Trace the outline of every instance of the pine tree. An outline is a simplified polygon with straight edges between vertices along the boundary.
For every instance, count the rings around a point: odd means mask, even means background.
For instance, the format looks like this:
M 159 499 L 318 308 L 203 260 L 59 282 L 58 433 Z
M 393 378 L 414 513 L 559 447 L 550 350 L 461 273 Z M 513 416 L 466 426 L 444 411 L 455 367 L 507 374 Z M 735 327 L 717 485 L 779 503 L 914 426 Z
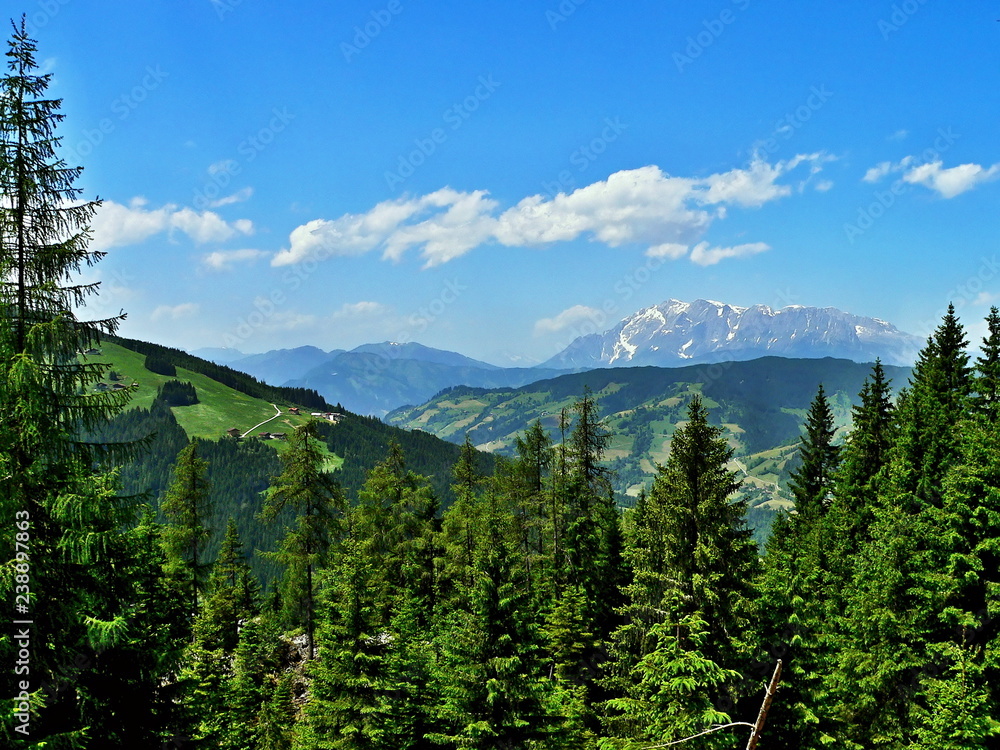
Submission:
M 368 555 L 375 562 L 378 575 L 374 582 L 380 609 L 380 623 L 389 623 L 401 600 L 411 595 L 424 603 L 423 623 L 430 622 L 438 588 L 436 573 L 439 554 L 437 535 L 438 527 L 437 513 L 439 505 L 427 479 L 408 470 L 402 449 L 394 440 L 390 443 L 388 455 L 371 470 L 359 495 L 359 503 L 352 516 L 353 532 L 366 541 Z
M 553 685 L 540 674 L 541 662 L 537 655 L 538 634 L 528 609 L 522 570 L 517 566 L 510 539 L 509 519 L 492 500 L 484 525 L 485 539 L 476 562 L 476 581 L 470 602 L 470 611 L 454 611 L 440 641 L 442 653 L 434 683 L 440 702 L 437 712 L 443 729 L 428 736 L 437 744 L 495 750 L 515 750 L 543 742 L 554 732 L 559 720 L 551 714 Z
M 704 655 L 702 647 L 708 638 L 708 624 L 695 613 L 684 616 L 678 622 L 664 621 L 656 623 L 650 630 L 652 648 L 639 659 L 633 670 L 635 685 L 628 696 L 610 700 L 607 706 L 618 714 L 615 727 L 628 732 L 628 736 L 609 736 L 600 741 L 599 750 L 643 750 L 672 743 L 707 750 L 733 748 L 732 730 L 717 733 L 709 731 L 714 727 L 729 724 L 732 718 L 713 704 L 712 696 L 726 690 L 727 686 L 740 679 L 739 673 L 723 667 Z
M 0 580 L 4 600 L 14 602 L 16 593 L 31 589 L 22 618 L 31 620 L 30 729 L 33 743 L 81 742 L 84 735 L 101 736 L 105 747 L 138 747 L 154 743 L 166 719 L 157 707 L 160 682 L 172 666 L 172 646 L 146 629 L 153 626 L 142 607 L 159 600 L 160 592 L 142 590 L 156 561 L 142 537 L 134 529 L 139 502 L 122 496 L 107 466 L 133 457 L 139 446 L 86 443 L 83 436 L 100 428 L 129 401 L 129 390 L 92 393 L 92 387 L 110 370 L 107 365 L 87 361 L 80 353 L 117 328 L 121 316 L 99 321 L 79 320 L 74 312 L 98 291 L 98 285 L 77 283 L 77 273 L 99 261 L 103 253 L 89 250 L 87 225 L 99 204 L 80 199 L 81 191 L 74 186 L 81 170 L 57 158 L 61 101 L 46 97 L 50 76 L 36 74 L 35 47 L 23 18 L 8 43 L 6 71 L 0 79 L 0 438 L 0 520 L 5 568 L 13 572 Z M 114 716 L 120 690 L 134 698 L 134 720 Z M 6 664 L 14 664 L 15 644 L 9 630 L 0 639 L 0 651 Z M 5 721 L 6 742 L 12 746 L 24 738 L 13 730 L 10 714 Z M 9 680 L 0 696 L 9 703 L 18 692 Z M 158 651 L 144 656 L 138 645 L 148 639 Z M 84 668 L 75 666 L 79 655 L 91 654 Z M 72 681 L 61 680 L 67 672 L 75 674 Z M 45 692 L 53 684 L 64 689 Z
M 472 584 L 477 540 L 479 533 L 479 491 L 484 481 L 475 464 L 475 449 L 467 435 L 458 459 L 453 469 L 454 482 L 452 486 L 457 500 L 445 512 L 442 524 L 441 543 L 445 550 L 444 562 L 438 583 L 442 598 L 448 599 L 460 592 L 467 592 Z
M 854 571 L 838 626 L 836 659 L 824 681 L 831 698 L 828 714 L 837 720 L 830 732 L 861 745 L 900 743 L 913 734 L 913 714 L 922 675 L 933 669 L 930 645 L 940 640 L 945 620 L 943 594 L 947 566 L 958 559 L 954 544 L 960 537 L 945 522 L 952 500 L 947 496 L 945 478 L 962 464 L 964 421 L 970 416 L 971 373 L 963 330 L 952 307 L 919 356 L 908 388 L 897 401 L 898 436 L 891 451 L 885 482 L 881 484 L 870 529 L 871 542 L 863 545 L 851 562 Z
M 630 552 L 634 582 L 625 590 L 629 601 L 622 611 L 627 620 L 613 635 L 610 685 L 618 692 L 608 705 L 607 725 L 618 739 L 643 739 L 645 728 L 634 726 L 635 714 L 630 706 L 648 705 L 656 682 L 651 676 L 667 649 L 681 649 L 669 658 L 673 659 L 682 653 L 692 655 L 719 670 L 720 678 L 698 683 L 704 697 L 716 712 L 731 705 L 738 693 L 738 686 L 750 662 L 749 619 L 754 595 L 750 584 L 757 567 L 756 550 L 744 522 L 745 502 L 730 499 L 741 484 L 727 466 L 733 452 L 722 435 L 722 429 L 709 425 L 707 411 L 697 395 L 688 406 L 688 423 L 674 433 L 668 462 L 660 468 L 642 508 L 642 523 L 636 530 L 637 546 Z M 685 640 L 678 632 L 674 645 L 662 641 L 664 622 L 676 627 L 685 622 L 692 624 L 691 636 Z
M 1000 416 L 1000 310 L 993 306 L 986 320 L 989 331 L 982 344 L 982 354 L 977 360 L 973 387 L 975 392 L 973 403 L 975 410 L 995 422 Z
M 807 527 L 817 523 L 824 516 L 833 487 L 834 477 L 839 465 L 839 448 L 833 442 L 835 431 L 833 415 L 821 384 L 807 414 L 805 427 L 806 433 L 802 438 L 799 450 L 800 465 L 792 474 L 789 485 L 795 498 L 795 504 L 798 522 Z
M 310 699 L 304 709 L 304 718 L 297 730 L 296 746 L 303 748 L 335 748 L 343 750 L 380 747 L 381 702 L 385 653 L 389 637 L 381 620 L 374 583 L 376 577 L 375 560 L 367 555 L 367 541 L 352 534 L 344 539 L 342 551 L 329 574 L 330 580 L 324 594 L 323 615 L 319 632 L 320 656 L 311 667 Z
M 786 663 L 786 684 L 781 702 L 771 719 L 772 727 L 783 733 L 785 741 L 800 747 L 812 746 L 817 722 L 814 707 L 817 695 L 821 693 L 827 643 L 824 637 L 837 613 L 829 611 L 826 603 L 839 592 L 828 590 L 826 548 L 836 541 L 828 539 L 827 518 L 840 461 L 840 450 L 833 443 L 835 430 L 833 416 L 821 384 L 810 408 L 800 446 L 801 464 L 792 475 L 790 485 L 795 497 L 795 514 L 783 516 L 774 526 L 768 545 L 760 588 L 761 597 L 758 608 L 763 640 L 773 650 L 779 648 Z
M 167 571 L 184 581 L 191 604 L 192 617 L 197 610 L 199 596 L 204 590 L 211 564 L 207 559 L 207 547 L 212 533 L 206 524 L 212 515 L 212 509 L 207 478 L 208 462 L 198 456 L 198 440 L 193 440 L 179 453 L 173 472 L 173 479 L 162 501 L 161 510 L 167 521 L 162 537 L 167 559 Z
M 287 532 L 278 552 L 270 554 L 273 559 L 286 566 L 281 588 L 285 624 L 292 627 L 304 627 L 307 635 L 309 658 L 314 658 L 315 613 L 318 581 L 315 573 L 326 564 L 331 545 L 339 537 L 342 517 L 346 510 L 346 501 L 339 485 L 324 469 L 325 458 L 320 446 L 315 422 L 309 422 L 295 429 L 289 447 L 282 457 L 283 472 L 271 482 L 260 516 L 263 521 L 273 521 L 288 507 L 297 513 L 294 527 Z
M 919 354 L 909 386 L 898 399 L 899 435 L 894 447 L 891 477 L 896 500 L 911 508 L 939 502 L 941 481 L 955 456 L 957 442 L 953 434 L 956 425 L 967 413 L 972 385 L 972 375 L 964 330 L 950 304 L 947 314 Z
M 221 649 L 226 653 L 232 653 L 237 644 L 240 625 L 259 613 L 260 584 L 249 569 L 234 518 L 230 517 L 207 587 L 206 597 L 193 627 L 194 638 L 210 649 Z

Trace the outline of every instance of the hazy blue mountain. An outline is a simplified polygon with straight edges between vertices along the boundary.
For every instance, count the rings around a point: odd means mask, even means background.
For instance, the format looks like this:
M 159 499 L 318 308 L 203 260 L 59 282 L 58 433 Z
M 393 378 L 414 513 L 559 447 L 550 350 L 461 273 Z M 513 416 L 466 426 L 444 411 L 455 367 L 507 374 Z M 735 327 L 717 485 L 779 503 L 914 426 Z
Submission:
M 387 351 L 376 346 L 374 351 L 352 351 L 339 354 L 309 371 L 299 378 L 288 381 L 287 385 L 316 389 L 331 403 L 340 403 L 354 412 L 381 416 L 403 405 L 422 403 L 444 389 L 459 385 L 490 388 L 520 386 L 541 379 L 558 375 L 561 371 L 532 368 L 501 368 L 472 360 L 461 355 L 421 347 L 410 351 L 440 360 L 477 364 L 449 364 L 445 362 L 392 357 L 393 349 Z
M 302 377 L 305 373 L 342 352 L 344 350 L 335 350 L 328 352 L 313 346 L 302 346 L 291 349 L 273 350 L 259 354 L 247 355 L 237 360 L 230 362 L 229 366 L 253 376 L 260 380 L 273 385 L 283 385 L 287 382 Z
M 373 354 L 379 357 L 392 360 L 412 360 L 435 364 L 459 367 L 469 367 L 487 370 L 498 370 L 503 368 L 481 361 L 470 358 L 459 353 L 428 347 L 415 342 L 399 343 L 386 341 L 374 344 L 366 344 L 355 348 L 349 353 L 368 354 Z
M 777 309 L 762 305 L 739 307 L 707 300 L 697 300 L 690 303 L 671 299 L 663 303 L 640 310 L 606 332 L 579 337 L 562 352 L 541 365 L 546 368 L 564 369 L 653 365 L 664 366 L 730 360 L 747 360 L 770 355 L 795 358 L 834 357 L 869 363 L 880 357 L 885 364 L 910 365 L 923 342 L 882 320 L 857 316 L 832 308 L 793 306 Z
M 236 349 L 231 348 L 209 347 L 189 351 L 190 354 L 204 360 L 208 361 L 221 365 L 228 365 L 232 362 L 246 357 L 246 354 Z

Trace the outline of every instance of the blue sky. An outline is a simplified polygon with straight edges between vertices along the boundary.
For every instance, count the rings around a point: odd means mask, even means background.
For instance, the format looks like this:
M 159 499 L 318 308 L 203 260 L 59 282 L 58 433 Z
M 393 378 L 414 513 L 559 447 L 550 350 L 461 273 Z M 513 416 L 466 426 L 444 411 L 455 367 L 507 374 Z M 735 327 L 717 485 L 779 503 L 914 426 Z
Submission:
M 755 0 L 482 2 L 201 0 L 124 3 L 107 0 L 43 0 L 7 10 L 26 13 L 55 96 L 64 98 L 64 157 L 86 168 L 79 186 L 106 201 L 94 223 L 94 246 L 109 253 L 95 271 L 105 285 L 91 312 L 127 311 L 123 334 L 185 348 L 229 346 L 248 352 L 310 344 L 332 350 L 380 340 L 411 340 L 499 363 L 543 361 L 580 333 L 606 329 L 631 312 L 667 299 L 708 298 L 736 304 L 831 306 L 883 319 L 925 337 L 951 299 L 976 335 L 990 304 L 1000 301 L 1000 75 L 1000 2 Z

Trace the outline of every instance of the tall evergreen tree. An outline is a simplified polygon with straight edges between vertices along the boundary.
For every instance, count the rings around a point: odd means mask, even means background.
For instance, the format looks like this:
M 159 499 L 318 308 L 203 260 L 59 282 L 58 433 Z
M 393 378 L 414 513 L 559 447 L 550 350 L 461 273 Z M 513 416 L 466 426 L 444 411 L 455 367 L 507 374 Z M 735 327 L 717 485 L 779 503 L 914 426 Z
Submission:
M 612 683 L 618 694 L 608 705 L 607 727 L 621 742 L 650 739 L 648 728 L 657 727 L 656 738 L 673 737 L 691 728 L 691 721 L 711 723 L 723 709 L 732 705 L 750 662 L 749 621 L 753 599 L 751 584 L 757 565 L 756 549 L 744 522 L 745 502 L 731 499 L 741 483 L 726 466 L 734 453 L 722 435 L 722 430 L 709 424 L 707 411 L 697 395 L 688 406 L 688 423 L 674 433 L 668 462 L 660 468 L 642 507 L 641 525 L 636 529 L 637 547 L 632 551 L 633 583 L 625 590 L 629 601 L 622 613 L 628 618 L 613 636 Z M 696 684 L 700 692 L 699 703 L 691 703 L 686 718 L 677 719 L 681 694 L 661 702 L 663 685 L 658 680 L 666 664 L 675 662 L 702 675 L 703 680 L 680 680 L 689 687 Z
M 528 608 L 522 569 L 517 565 L 510 542 L 509 517 L 492 501 L 484 523 L 485 539 L 476 562 L 476 582 L 471 598 L 469 610 L 452 612 L 450 627 L 444 630 L 441 646 L 442 652 L 435 684 L 441 697 L 438 713 L 443 729 L 428 736 L 435 742 L 444 745 L 495 750 L 512 750 L 536 746 L 551 735 L 558 721 L 552 714 L 552 685 L 541 673 L 541 660 L 537 657 L 538 635 Z
M 167 571 L 182 580 L 188 592 L 193 617 L 197 610 L 199 595 L 204 589 L 211 564 L 207 559 L 207 547 L 212 531 L 207 525 L 212 515 L 207 475 L 208 462 L 198 456 L 198 440 L 193 440 L 179 453 L 173 472 L 173 478 L 161 504 L 161 510 L 167 521 L 162 534 L 162 540 L 167 557 Z
M 948 515 L 944 479 L 962 463 L 962 436 L 969 413 L 972 381 L 963 329 L 951 307 L 919 356 L 908 388 L 897 401 L 898 435 L 890 454 L 886 480 L 880 488 L 870 532 L 871 541 L 861 547 L 852 560 L 853 580 L 846 590 L 835 661 L 824 680 L 831 699 L 828 713 L 836 722 L 829 732 L 862 746 L 901 743 L 914 732 L 913 717 L 922 675 L 934 670 L 931 644 L 938 640 L 942 621 L 942 584 L 947 560 L 954 559 L 955 534 L 942 528 L 942 517 Z
M 316 572 L 326 565 L 331 546 L 340 534 L 342 518 L 346 510 L 346 500 L 340 486 L 324 469 L 325 458 L 319 442 L 316 423 L 311 421 L 295 429 L 287 450 L 282 457 L 283 472 L 271 482 L 260 516 L 263 521 L 273 521 L 288 507 L 297 514 L 294 526 L 287 533 L 278 551 L 270 556 L 287 567 L 281 585 L 282 602 L 286 626 L 304 627 L 308 641 L 309 659 L 314 657 L 315 616 L 318 580 Z
M 784 697 L 771 719 L 788 743 L 803 747 L 812 745 L 817 720 L 812 706 L 821 691 L 826 641 L 822 636 L 829 630 L 832 613 L 825 604 L 836 592 L 827 591 L 827 548 L 836 542 L 827 538 L 827 521 L 840 461 L 840 450 L 833 442 L 835 430 L 833 416 L 821 384 L 808 412 L 799 451 L 801 463 L 791 476 L 790 484 L 795 500 L 795 514 L 784 516 L 774 527 L 767 548 L 758 608 L 763 640 L 771 651 L 780 650 L 786 663 L 786 686 L 783 691 Z
M 792 474 L 789 484 L 795 499 L 797 518 L 802 525 L 809 526 L 817 523 L 823 516 L 833 489 L 834 477 L 839 465 L 839 447 L 833 444 L 835 429 L 833 415 L 821 383 L 806 416 L 805 433 L 801 440 L 799 451 L 800 465 Z
M 975 392 L 973 404 L 976 411 L 993 421 L 1000 419 L 1000 310 L 994 305 L 986 319 L 988 330 L 987 336 L 983 339 L 981 356 L 977 358 L 973 388 Z
M 88 249 L 88 224 L 99 204 L 83 200 L 75 184 L 81 171 L 58 158 L 61 101 L 46 96 L 51 76 L 37 74 L 36 49 L 24 19 L 13 28 L 0 85 L 0 444 L 0 528 L 3 562 L 11 574 L 0 578 L 3 600 L 24 605 L 19 617 L 30 621 L 29 723 L 7 714 L 3 727 L 7 746 L 20 744 L 29 728 L 32 743 L 84 743 L 98 736 L 105 748 L 148 746 L 155 743 L 165 720 L 155 707 L 160 684 L 171 665 L 171 650 L 147 629 L 154 626 L 142 607 L 163 605 L 156 590 L 142 590 L 157 560 L 142 534 L 135 531 L 137 500 L 121 496 L 107 465 L 129 459 L 138 447 L 88 444 L 82 436 L 97 429 L 128 403 L 129 391 L 92 392 L 110 366 L 87 361 L 80 353 L 117 328 L 120 316 L 100 321 L 79 320 L 74 312 L 99 290 L 96 284 L 79 283 L 77 273 L 101 260 L 102 253 Z M 9 628 L 0 639 L 0 656 L 13 665 L 16 646 Z M 122 697 L 134 696 L 135 720 L 114 716 Z M 5 679 L 2 697 L 10 707 L 21 686 Z M 160 653 L 142 655 L 146 639 L 163 648 Z M 80 654 L 91 654 L 83 668 L 74 663 Z M 64 688 L 47 694 L 43 686 L 57 684 Z M 70 682 L 60 678 L 67 671 L 75 676 Z

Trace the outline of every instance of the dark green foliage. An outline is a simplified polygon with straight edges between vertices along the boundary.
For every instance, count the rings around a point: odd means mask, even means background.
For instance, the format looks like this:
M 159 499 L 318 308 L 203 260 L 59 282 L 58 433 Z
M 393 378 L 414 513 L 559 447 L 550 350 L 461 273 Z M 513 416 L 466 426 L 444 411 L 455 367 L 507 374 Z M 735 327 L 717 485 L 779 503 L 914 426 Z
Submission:
M 607 702 L 606 726 L 618 741 L 606 747 L 637 747 L 636 741 L 676 739 L 693 726 L 704 730 L 738 699 L 753 645 L 749 627 L 753 592 L 749 584 L 756 570 L 756 551 L 743 521 L 743 505 L 730 499 L 741 484 L 727 466 L 733 451 L 721 437 L 721 430 L 709 424 L 707 412 L 698 396 L 689 404 L 687 425 L 676 432 L 668 463 L 660 468 L 652 489 L 634 509 L 627 554 L 633 575 L 622 611 L 624 622 L 612 635 L 612 665 L 607 685 L 618 695 Z M 677 682 L 662 686 L 667 674 Z M 718 740 L 704 740 L 708 748 Z
M 150 353 L 145 358 L 144 363 L 144 367 L 151 372 L 162 375 L 174 378 L 177 374 L 175 365 L 168 359 L 162 356 L 158 353 Z
M 376 418 L 350 415 L 335 426 L 323 426 L 321 433 L 330 451 L 346 459 L 337 477 L 352 499 L 356 498 L 369 472 L 388 455 L 390 443 L 395 442 L 406 454 L 408 464 L 423 476 L 427 476 L 444 509 L 454 501 L 451 469 L 459 455 L 459 447 L 445 442 L 425 432 L 415 431 L 411 432 L 387 425 Z M 494 459 L 492 455 L 478 452 L 476 458 L 476 469 L 483 474 L 491 473 Z
M 262 522 L 274 522 L 287 511 L 294 513 L 296 517 L 277 550 L 268 556 L 285 568 L 280 587 L 285 627 L 303 627 L 306 631 L 309 657 L 314 657 L 314 637 L 318 571 L 327 565 L 331 547 L 340 537 L 346 505 L 342 490 L 335 480 L 323 470 L 324 457 L 319 448 L 315 422 L 309 422 L 295 429 L 288 450 L 281 456 L 283 469 L 268 489 L 260 515 Z
M 208 463 L 198 456 L 198 441 L 192 441 L 178 455 L 171 484 L 162 501 L 161 510 L 167 521 L 161 535 L 166 558 L 166 571 L 177 579 L 188 593 L 192 613 L 196 610 L 199 594 L 204 588 L 210 568 L 206 553 L 207 544 L 212 530 L 206 525 L 211 518 L 209 485 L 206 478 Z
M 995 422 L 1000 416 L 1000 310 L 993 306 L 986 320 L 988 332 L 982 343 L 982 353 L 976 362 L 976 369 L 973 386 L 975 392 L 973 403 L 976 412 Z
M 821 384 L 815 398 L 811 404 L 799 450 L 800 460 L 799 468 L 792 474 L 789 484 L 793 492 L 798 519 L 807 526 L 818 522 L 825 513 L 829 498 L 832 493 L 834 478 L 839 465 L 839 448 L 833 442 L 835 430 L 831 411 Z
M 157 394 L 157 400 L 161 401 L 170 407 L 180 407 L 193 405 L 199 403 L 199 401 L 196 390 L 190 382 L 184 382 L 176 380 L 170 380 L 161 385 Z
M 46 95 L 51 76 L 36 74 L 35 46 L 23 20 L 14 27 L 0 84 L 0 456 L 0 525 L 4 575 L 0 577 L 3 599 L 13 607 L 16 594 L 27 605 L 20 618 L 30 620 L 30 670 L 19 676 L 27 683 L 30 723 L 13 715 L 14 699 L 22 689 L 12 678 L 19 648 L 9 627 L 0 638 L 0 655 L 9 667 L 2 686 L 4 746 L 86 744 L 98 736 L 102 748 L 152 747 L 175 725 L 168 678 L 180 650 L 173 624 L 181 620 L 175 600 L 160 578 L 156 534 L 148 518 L 137 526 L 137 499 L 122 497 L 111 464 L 127 459 L 137 447 L 88 442 L 86 436 L 123 408 L 129 391 L 92 392 L 110 368 L 77 357 L 117 327 L 121 317 L 100 321 L 79 321 L 73 313 L 95 293 L 98 285 L 77 283 L 79 272 L 100 260 L 102 254 L 87 249 L 87 225 L 98 204 L 82 200 L 74 184 L 81 172 L 58 158 L 59 102 Z M 31 733 L 29 739 L 14 730 L 15 721 Z

